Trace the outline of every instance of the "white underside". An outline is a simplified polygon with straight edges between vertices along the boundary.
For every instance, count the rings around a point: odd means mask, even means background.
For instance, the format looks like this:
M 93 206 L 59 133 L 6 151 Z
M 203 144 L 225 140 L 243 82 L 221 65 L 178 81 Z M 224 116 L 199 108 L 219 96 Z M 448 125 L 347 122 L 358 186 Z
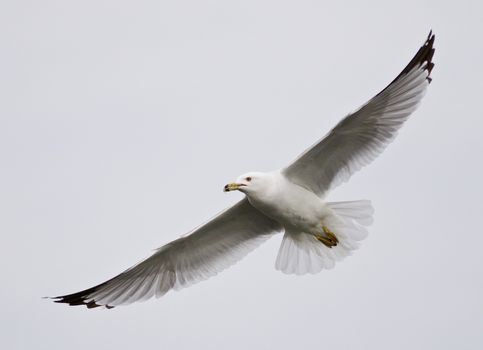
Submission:
M 358 200 L 360 201 L 338 202 L 327 203 L 334 213 L 326 218 L 324 224 L 335 234 L 339 241 L 337 245 L 331 248 L 328 247 L 315 238 L 314 234 L 293 230 L 286 230 L 276 261 L 275 268 L 287 274 L 295 274 L 299 275 L 309 273 L 317 273 L 324 269 L 330 269 L 334 267 L 336 262 L 341 260 L 352 253 L 351 252 L 359 247 L 360 241 L 367 237 L 368 233 L 365 226 L 372 224 L 373 209 L 369 200 Z

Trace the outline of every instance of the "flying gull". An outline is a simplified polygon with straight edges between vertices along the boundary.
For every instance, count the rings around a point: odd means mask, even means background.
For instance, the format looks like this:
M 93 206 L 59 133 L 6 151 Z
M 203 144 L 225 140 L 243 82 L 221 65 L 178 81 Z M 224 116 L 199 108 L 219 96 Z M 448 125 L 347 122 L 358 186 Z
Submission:
M 316 273 L 334 267 L 335 263 L 349 255 L 367 235 L 366 226 L 371 225 L 373 210 L 368 200 L 340 202 L 329 202 L 325 200 L 330 190 L 349 179 L 352 174 L 375 159 L 395 137 L 399 129 L 418 106 L 431 80 L 434 36 L 431 31 L 426 41 L 402 72 L 384 89 L 360 108 L 343 119 L 323 138 L 285 168 L 268 173 L 252 172 L 240 176 L 236 181 L 225 186 L 224 191 L 239 191 L 245 194 L 245 198 L 190 233 L 161 247 L 150 257 L 109 280 L 94 287 L 72 294 L 54 297 L 55 302 L 73 305 L 84 305 L 90 308 L 102 306 L 109 308 L 164 295 L 171 289 L 179 290 L 215 275 L 238 261 L 269 238 L 278 233 L 284 234 L 275 265 L 276 269 L 288 274 Z

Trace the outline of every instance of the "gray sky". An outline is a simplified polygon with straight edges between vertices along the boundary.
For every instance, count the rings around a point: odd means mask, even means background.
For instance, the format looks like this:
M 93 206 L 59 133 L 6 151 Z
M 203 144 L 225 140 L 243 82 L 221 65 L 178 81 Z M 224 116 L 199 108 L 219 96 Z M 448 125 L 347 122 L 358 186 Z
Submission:
M 481 1 L 387 1 L 324 2 L 320 1 L 6 1 L 0 5 L 0 162 L 1 301 L 0 340 L 3 349 L 165 348 L 276 349 L 311 348 L 326 349 L 481 349 L 483 345 L 483 237 L 480 221 L 483 207 L 482 168 L 483 6 Z M 328 131 L 342 117 L 369 99 L 397 75 L 424 41 L 431 27 L 436 34 L 434 79 L 423 102 L 392 145 L 378 159 L 329 196 L 331 200 L 371 199 L 376 209 L 375 222 L 360 250 L 328 272 L 300 277 L 283 275 L 273 269 L 281 236 L 277 236 L 221 275 L 180 292 L 170 292 L 163 298 L 107 311 L 57 305 L 39 297 L 75 292 L 103 281 L 150 254 L 152 250 L 192 229 L 242 196 L 222 193 L 222 185 L 247 171 L 281 168 Z

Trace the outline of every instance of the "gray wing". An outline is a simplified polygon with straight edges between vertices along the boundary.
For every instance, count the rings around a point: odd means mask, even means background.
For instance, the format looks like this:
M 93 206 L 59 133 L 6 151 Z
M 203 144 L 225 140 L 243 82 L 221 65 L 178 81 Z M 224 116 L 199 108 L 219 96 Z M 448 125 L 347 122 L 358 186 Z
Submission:
M 398 130 L 416 108 L 424 95 L 427 87 L 431 81 L 430 74 L 434 65 L 431 61 L 434 53 L 434 36 L 431 31 L 426 41 L 403 71 L 383 90 L 358 110 L 346 117 L 335 126 L 324 138 L 309 149 L 290 165 L 282 170 L 283 174 L 293 182 L 309 189 L 322 196 L 330 189 L 349 179 L 352 174 L 375 159 L 395 137 Z
M 267 217 L 251 206 L 248 201 L 244 199 L 232 207 L 226 210 L 207 223 L 196 229 L 188 235 L 171 242 L 160 248 L 150 257 L 113 278 L 95 287 L 73 294 L 55 297 L 55 302 L 64 303 L 71 305 L 85 305 L 89 308 L 101 306 L 111 307 L 148 299 L 154 296 L 159 297 L 172 289 L 180 289 L 213 276 L 235 263 L 275 233 L 281 230 L 280 225 Z

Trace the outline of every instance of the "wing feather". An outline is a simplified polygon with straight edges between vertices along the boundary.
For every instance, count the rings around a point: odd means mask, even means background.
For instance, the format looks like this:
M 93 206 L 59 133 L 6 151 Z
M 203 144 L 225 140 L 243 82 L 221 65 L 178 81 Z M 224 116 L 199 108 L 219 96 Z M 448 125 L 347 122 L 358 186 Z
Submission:
M 214 275 L 235 263 L 275 233 L 281 230 L 280 225 L 267 217 L 251 206 L 245 199 L 220 214 L 188 235 L 171 242 L 160 248 L 150 257 L 113 278 L 95 287 L 73 294 L 55 297 L 55 302 L 64 303 L 71 305 L 85 305 L 89 308 L 101 306 L 112 307 L 148 299 L 154 296 L 159 297 L 172 289 L 180 289 L 208 278 Z
M 434 52 L 433 44 L 435 37 L 431 31 L 426 41 L 403 71 L 383 90 L 358 110 L 343 119 L 320 141 L 310 148 L 291 164 L 282 171 L 291 181 L 309 189 L 322 196 L 329 190 L 349 179 L 352 174 L 374 160 L 396 136 L 399 129 L 409 116 L 418 106 L 431 80 L 430 73 L 434 66 L 432 59 Z

